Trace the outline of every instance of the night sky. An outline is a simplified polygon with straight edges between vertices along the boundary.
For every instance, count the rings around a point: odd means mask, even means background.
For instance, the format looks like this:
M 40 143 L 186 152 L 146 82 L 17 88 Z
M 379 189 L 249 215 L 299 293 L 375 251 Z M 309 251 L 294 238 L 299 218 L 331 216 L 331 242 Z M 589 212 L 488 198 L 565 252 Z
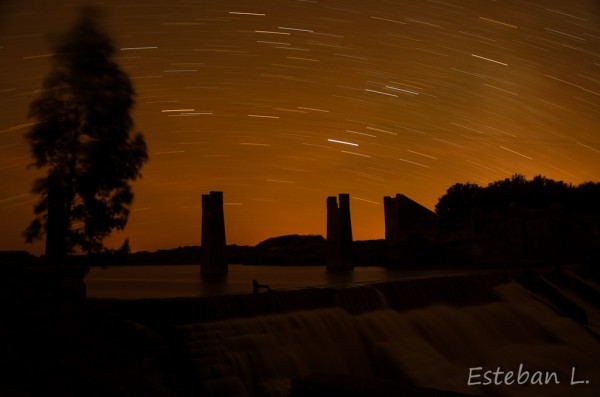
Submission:
M 520 172 L 529 178 L 539 174 L 576 184 L 600 178 L 600 2 L 588 0 L 493 1 L 489 0 L 368 0 L 160 1 L 108 0 L 100 3 L 105 11 L 102 23 L 115 41 L 118 61 L 136 87 L 135 127 L 146 136 L 150 158 L 133 190 L 136 196 L 127 228 L 107 241 L 115 248 L 128 236 L 133 250 L 150 250 L 200 244 L 201 195 L 212 190 L 224 191 L 227 243 L 252 244 L 283 234 L 326 234 L 326 196 L 350 193 L 354 239 L 384 238 L 383 196 L 402 193 L 432 209 L 440 196 L 454 183 L 470 181 L 482 185 Z M 44 244 L 24 245 L 21 233 L 31 220 L 35 197 L 29 194 L 32 182 L 41 172 L 27 167 L 31 160 L 23 135 L 34 120 L 27 119 L 28 104 L 35 98 L 51 65 L 49 38 L 65 30 L 76 20 L 77 4 L 38 0 L 2 1 L 0 11 L 0 249 L 25 249 L 41 254 Z

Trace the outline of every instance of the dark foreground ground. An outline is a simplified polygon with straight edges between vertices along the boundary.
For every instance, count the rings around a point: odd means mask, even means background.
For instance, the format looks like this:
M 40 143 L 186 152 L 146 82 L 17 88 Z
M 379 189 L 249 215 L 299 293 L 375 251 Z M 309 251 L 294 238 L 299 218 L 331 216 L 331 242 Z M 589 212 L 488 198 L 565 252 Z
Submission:
M 521 269 L 373 284 L 366 286 L 304 289 L 213 297 L 123 301 L 86 299 L 82 272 L 75 268 L 57 269 L 5 267 L 0 286 L 0 347 L 1 351 L 0 396 L 153 396 L 224 395 L 354 396 L 555 395 L 542 388 L 465 388 L 466 376 L 463 370 L 452 370 L 452 365 L 467 365 L 472 357 L 492 367 L 502 351 L 518 354 L 521 345 L 539 346 L 524 357 L 530 363 L 542 362 L 535 358 L 545 354 L 556 362 L 556 368 L 569 367 L 574 356 L 591 383 L 579 388 L 561 389 L 572 395 L 596 395 L 600 387 L 600 364 L 588 363 L 586 356 L 600 352 L 600 293 L 598 277 L 589 266 L 555 268 Z M 479 334 L 467 336 L 472 348 L 456 349 L 462 335 L 477 327 Z M 524 305 L 538 311 L 514 323 L 524 324 L 522 329 L 513 329 L 511 317 L 529 315 Z M 420 344 L 422 348 L 414 357 L 403 353 Z M 323 351 L 337 342 L 339 347 L 328 352 Z M 398 328 L 407 318 L 409 329 Z M 453 318 L 461 318 L 455 331 Z

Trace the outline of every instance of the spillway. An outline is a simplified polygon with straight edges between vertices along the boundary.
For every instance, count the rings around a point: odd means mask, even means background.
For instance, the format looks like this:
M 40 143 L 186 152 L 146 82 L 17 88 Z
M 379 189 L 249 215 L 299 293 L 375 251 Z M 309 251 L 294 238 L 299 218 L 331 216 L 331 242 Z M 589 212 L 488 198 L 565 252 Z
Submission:
M 424 278 L 366 284 L 198 298 L 104 302 L 111 308 L 163 335 L 172 349 L 179 385 L 184 394 L 214 396 L 283 396 L 332 395 L 356 384 L 357 396 L 378 395 L 597 396 L 600 389 L 600 353 L 597 292 L 599 283 L 584 270 L 549 269 L 534 271 L 517 269 L 512 271 L 480 272 L 468 275 Z M 507 372 L 513 372 L 510 385 L 506 377 Z M 486 385 L 485 371 L 493 382 Z M 494 371 L 504 374 L 493 378 Z

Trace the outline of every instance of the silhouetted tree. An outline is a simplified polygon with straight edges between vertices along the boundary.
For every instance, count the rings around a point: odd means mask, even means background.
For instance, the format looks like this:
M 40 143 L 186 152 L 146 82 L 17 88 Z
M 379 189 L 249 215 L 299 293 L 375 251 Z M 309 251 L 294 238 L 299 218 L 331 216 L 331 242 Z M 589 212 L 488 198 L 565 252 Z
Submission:
M 571 207 L 575 207 L 579 210 L 578 212 L 590 214 L 600 215 L 600 183 L 596 182 L 587 182 L 578 186 L 573 197 L 570 197 L 569 203 Z
M 435 210 L 446 227 L 458 224 L 467 224 L 470 220 L 470 213 L 473 208 L 479 208 L 488 213 L 495 212 L 505 216 L 511 203 L 516 203 L 526 209 L 538 209 L 547 208 L 556 203 L 567 215 L 587 215 L 600 214 L 600 183 L 588 182 L 582 184 L 577 187 L 539 175 L 529 181 L 522 175 L 516 174 L 511 177 L 489 183 L 486 188 L 470 183 L 462 184 L 458 183 L 450 187 L 447 191 L 439 200 Z
M 483 190 L 480 186 L 468 182 L 464 184 L 458 183 L 450 187 L 447 191 L 438 201 L 435 207 L 436 212 L 444 226 L 450 227 L 470 222 L 470 215 L 471 209 L 475 207 L 480 203 Z
M 127 237 L 121 246 L 117 251 L 118 253 L 122 255 L 126 255 L 130 253 L 131 252 L 129 240 Z
M 46 176 L 35 181 L 32 191 L 42 197 L 33 209 L 36 217 L 24 233 L 27 243 L 46 235 L 46 252 L 49 262 L 60 263 L 73 248 L 80 247 L 85 253 L 96 253 L 103 250 L 103 240 L 114 229 L 124 229 L 133 197 L 130 185 L 140 174 L 141 167 L 148 159 L 145 141 L 141 133 L 131 134 L 133 123 L 130 113 L 134 103 L 134 90 L 128 77 L 111 58 L 116 53 L 111 40 L 98 24 L 98 9 L 84 7 L 76 24 L 67 32 L 62 41 L 55 43 L 52 69 L 44 82 L 42 94 L 30 104 L 29 116 L 38 121 L 26 135 L 34 159 L 33 166 L 47 170 Z

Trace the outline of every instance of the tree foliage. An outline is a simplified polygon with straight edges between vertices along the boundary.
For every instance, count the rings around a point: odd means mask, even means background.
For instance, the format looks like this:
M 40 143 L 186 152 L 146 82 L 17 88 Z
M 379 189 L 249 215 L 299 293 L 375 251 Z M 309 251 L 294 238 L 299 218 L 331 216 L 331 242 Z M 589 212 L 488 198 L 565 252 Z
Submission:
M 26 135 L 33 159 L 33 166 L 47 170 L 46 176 L 35 181 L 32 190 L 41 197 L 34 209 L 35 218 L 24 233 L 27 243 L 47 235 L 47 253 L 51 234 L 70 251 L 77 246 L 89 254 L 103 250 L 102 240 L 114 229 L 123 229 L 126 225 L 133 196 L 130 183 L 139 177 L 141 167 L 148 159 L 145 140 L 140 133 L 132 134 L 133 122 L 130 113 L 134 104 L 134 89 L 128 77 L 113 60 L 115 49 L 110 38 L 99 26 L 99 14 L 97 9 L 84 7 L 77 22 L 53 47 L 54 57 L 51 71 L 44 81 L 42 93 L 30 104 L 29 117 L 38 121 Z
M 436 213 L 440 216 L 440 220 L 446 225 L 466 224 L 470 222 L 470 213 L 473 208 L 479 208 L 489 213 L 496 212 L 500 214 L 506 214 L 511 203 L 519 203 L 523 208 L 532 209 L 546 208 L 557 202 L 568 215 L 583 215 L 600 214 L 600 183 L 587 182 L 576 187 L 561 181 L 556 181 L 539 175 L 528 181 L 523 175 L 516 174 L 511 177 L 489 183 L 486 188 L 468 182 L 464 184 L 458 183 L 450 187 L 447 191 L 439 200 L 436 206 Z
M 467 182 L 466 184 L 456 183 L 447 190 L 446 194 L 441 197 L 435 207 L 437 215 L 445 223 L 453 225 L 453 224 L 462 223 L 465 219 L 469 219 L 471 209 L 476 206 L 480 199 L 482 188 L 475 184 Z

